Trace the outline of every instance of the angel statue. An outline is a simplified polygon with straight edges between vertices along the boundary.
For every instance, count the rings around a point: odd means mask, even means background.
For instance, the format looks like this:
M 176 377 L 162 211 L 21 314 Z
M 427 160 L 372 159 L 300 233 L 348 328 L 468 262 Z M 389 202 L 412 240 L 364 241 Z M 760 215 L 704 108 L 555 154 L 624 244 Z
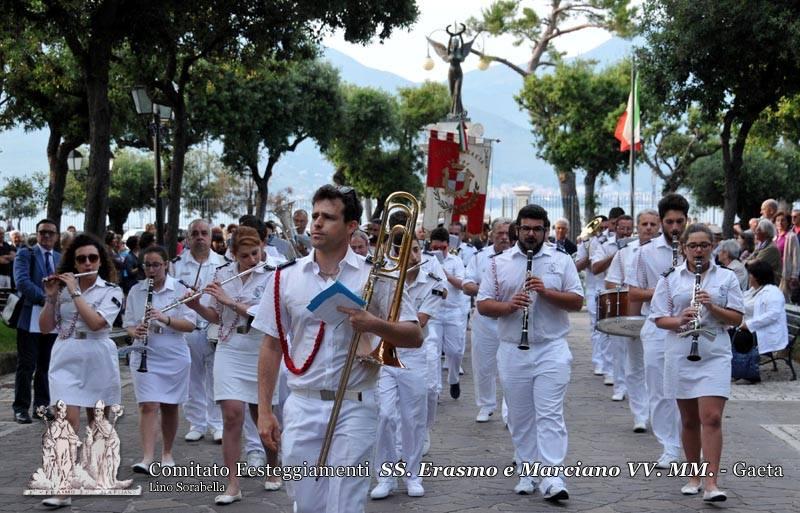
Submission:
M 461 64 L 467 57 L 470 53 L 475 37 L 466 44 L 463 39 L 463 34 L 467 27 L 462 23 L 459 30 L 455 32 L 451 32 L 449 24 L 445 30 L 450 37 L 447 47 L 440 43 L 433 40 L 429 37 L 426 38 L 438 56 L 450 64 L 448 75 L 449 89 L 451 97 L 451 108 L 448 117 L 452 119 L 461 119 L 464 115 L 461 93 L 463 78 L 463 73 L 461 68 Z
M 98 400 L 95 406 L 94 424 L 87 427 L 87 434 L 83 446 L 84 450 L 82 461 L 84 469 L 95 482 L 98 489 L 117 489 L 126 488 L 132 484 L 132 480 L 118 481 L 116 477 L 120 462 L 120 444 L 118 436 L 115 430 L 115 425 L 118 418 L 123 415 L 123 407 L 119 405 L 110 406 L 112 416 L 109 422 L 105 415 L 105 405 L 102 400 Z

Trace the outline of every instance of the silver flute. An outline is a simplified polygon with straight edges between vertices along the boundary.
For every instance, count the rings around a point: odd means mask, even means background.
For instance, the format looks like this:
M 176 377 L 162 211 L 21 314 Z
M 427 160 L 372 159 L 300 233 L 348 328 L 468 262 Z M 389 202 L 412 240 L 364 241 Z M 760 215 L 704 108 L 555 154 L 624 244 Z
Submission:
M 80 278 L 80 277 L 96 275 L 99 271 L 87 271 L 89 272 L 78 273 L 72 275 L 76 278 Z M 45 282 L 56 279 L 58 275 L 54 275 L 47 277 L 43 278 L 43 282 Z

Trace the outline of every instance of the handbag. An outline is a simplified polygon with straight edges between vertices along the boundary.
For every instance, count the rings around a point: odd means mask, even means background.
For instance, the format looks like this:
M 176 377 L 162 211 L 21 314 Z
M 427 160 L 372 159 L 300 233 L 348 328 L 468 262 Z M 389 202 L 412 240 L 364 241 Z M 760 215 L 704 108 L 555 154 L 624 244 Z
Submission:
M 16 328 L 17 323 L 21 314 L 23 302 L 19 296 L 15 293 L 10 293 L 7 298 L 6 304 L 1 314 L 3 322 L 11 328 Z

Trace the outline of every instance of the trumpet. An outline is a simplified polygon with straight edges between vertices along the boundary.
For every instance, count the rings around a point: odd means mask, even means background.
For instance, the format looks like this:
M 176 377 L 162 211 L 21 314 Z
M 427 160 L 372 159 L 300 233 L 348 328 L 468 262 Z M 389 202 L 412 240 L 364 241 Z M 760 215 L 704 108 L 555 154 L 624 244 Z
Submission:
M 697 299 L 697 294 L 701 291 L 702 271 L 702 258 L 697 257 L 694 262 L 694 271 L 695 281 L 690 306 L 697 310 L 696 316 L 678 336 L 684 338 L 689 336 L 693 337 L 689 354 L 686 359 L 693 362 L 701 360 L 698 341 L 701 334 L 713 340 L 714 332 L 701 326 L 701 312 L 702 306 Z
M 391 194 L 386 201 L 374 254 L 368 260 L 372 267 L 363 289 L 362 297 L 368 309 L 372 298 L 375 284 L 379 278 L 388 278 L 397 281 L 389 310 L 388 321 L 396 321 L 399 316 L 404 286 L 416 222 L 420 208 L 417 199 L 410 193 L 399 191 Z M 342 403 L 360 342 L 361 333 L 354 330 L 346 359 L 342 372 L 327 426 L 317 465 L 321 467 L 325 465 L 332 442 Z M 360 358 L 362 362 L 399 367 L 404 367 L 397 357 L 395 348 L 381 340 L 375 350 L 367 356 Z M 398 210 L 406 215 L 405 225 L 389 226 L 389 214 Z M 392 251 L 394 235 L 402 234 L 402 240 L 396 254 Z
M 528 338 L 529 322 L 528 320 L 529 308 L 527 305 L 523 310 L 521 337 L 520 342 L 518 345 L 518 349 L 523 350 L 529 350 L 530 347 Z M 532 275 L 531 271 L 533 258 L 534 254 L 532 250 L 527 250 L 527 258 L 525 282 L 527 288 L 527 281 Z
M 73 278 L 78 278 L 88 276 L 96 275 L 99 271 L 90 271 L 86 272 L 73 274 Z M 57 279 L 58 275 L 54 275 L 43 278 L 43 282 L 47 283 L 46 282 Z
M 240 278 L 258 269 L 263 267 L 269 270 L 274 270 L 276 267 L 268 265 L 266 261 L 264 261 L 250 268 L 220 282 L 219 285 L 223 285 L 235 279 Z M 166 312 L 179 306 L 194 300 L 203 295 L 204 291 L 201 290 L 192 295 L 177 301 L 169 305 L 162 309 L 162 313 Z M 182 282 L 180 282 L 190 289 L 194 288 Z
M 147 289 L 147 296 L 143 322 L 148 332 L 150 323 L 149 314 L 152 309 L 152 303 L 154 284 L 153 278 L 148 278 L 147 281 L 148 288 Z M 147 352 L 148 334 L 146 334 L 142 340 L 142 345 L 145 347 L 141 354 L 140 365 L 136 372 L 144 373 L 148 372 L 147 365 Z

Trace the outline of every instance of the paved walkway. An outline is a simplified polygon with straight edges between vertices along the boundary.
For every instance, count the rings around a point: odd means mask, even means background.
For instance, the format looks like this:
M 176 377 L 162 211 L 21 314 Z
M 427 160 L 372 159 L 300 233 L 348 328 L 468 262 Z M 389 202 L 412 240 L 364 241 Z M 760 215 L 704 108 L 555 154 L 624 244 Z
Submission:
M 368 501 L 367 512 L 409 511 L 413 512 L 572 511 L 603 513 L 706 511 L 715 508 L 696 497 L 682 497 L 678 490 L 683 483 L 679 477 L 630 475 L 628 462 L 654 461 L 661 453 L 651 433 L 634 434 L 627 404 L 610 401 L 611 387 L 602 386 L 601 378 L 591 375 L 588 323 L 585 313 L 572 315 L 570 344 L 575 357 L 566 407 L 570 440 L 567 464 L 619 466 L 621 473 L 619 477 L 569 479 L 570 501 L 560 506 L 548 505 L 539 495 L 519 496 L 511 491 L 517 479 L 501 477 L 467 478 L 438 477 L 425 480 L 426 497 L 411 500 L 401 489 L 384 501 Z M 763 383 L 755 386 L 734 386 L 733 397 L 725 409 L 723 467 L 728 471 L 721 484 L 731 498 L 719 508 L 734 512 L 761 512 L 786 513 L 800 510 L 800 381 L 790 383 L 781 363 L 778 374 L 765 369 Z M 258 479 L 243 480 L 244 501 L 224 508 L 212 504 L 214 493 L 149 492 L 150 482 L 176 483 L 177 479 L 149 478 L 131 474 L 129 467 L 139 455 L 136 410 L 130 381 L 125 370 L 123 396 L 127 415 L 117 424 L 123 450 L 119 479 L 133 478 L 144 490 L 141 497 L 77 497 L 73 501 L 75 511 L 133 512 L 146 511 L 171 512 L 291 512 L 291 504 L 285 492 L 264 492 Z M 503 468 L 512 462 L 511 440 L 497 413 L 489 423 L 476 424 L 470 364 L 466 358 L 461 397 L 458 402 L 443 396 L 439 410 L 439 421 L 433 433 L 432 450 L 425 460 L 440 465 L 488 465 Z M 0 450 L 2 465 L 0 472 L 0 511 L 42 510 L 38 498 L 21 496 L 31 473 L 41 464 L 40 439 L 42 424 L 20 426 L 10 421 L 14 376 L 3 376 L 0 382 Z M 182 440 L 187 425 L 181 424 L 175 451 L 176 461 L 221 462 L 221 448 L 206 440 L 191 445 Z M 737 461 L 751 468 L 770 465 L 780 467 L 784 477 L 737 477 L 732 474 Z M 213 479 L 202 479 L 206 484 L 213 485 Z M 197 483 L 198 479 L 184 479 L 189 483 Z

